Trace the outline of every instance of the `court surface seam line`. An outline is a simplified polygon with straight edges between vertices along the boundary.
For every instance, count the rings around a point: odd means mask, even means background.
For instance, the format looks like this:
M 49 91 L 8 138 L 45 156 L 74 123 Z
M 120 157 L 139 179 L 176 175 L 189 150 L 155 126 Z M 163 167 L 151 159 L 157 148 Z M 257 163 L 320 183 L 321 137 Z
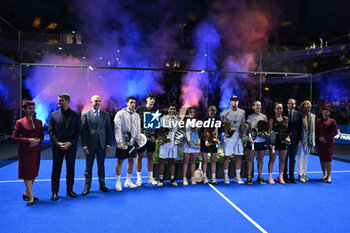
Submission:
M 14 183 L 23 182 L 23 180 L 22 179 L 19 179 L 15 180 L 8 180 L 0 181 L 0 183 Z M 350 170 L 344 170 L 342 171 L 332 171 L 332 173 L 350 173 Z M 307 172 L 307 174 L 320 174 L 323 172 L 321 171 L 309 171 L 311 172 Z M 43 181 L 43 182 L 47 181 L 51 181 L 51 179 L 37 179 L 34 181 L 39 182 Z M 85 180 L 85 178 L 77 178 L 73 179 L 78 181 L 81 180 Z M 105 179 L 116 179 L 116 177 L 105 177 Z M 67 179 L 63 178 L 59 180 L 61 181 L 65 181 Z M 140 178 L 148 178 L 148 176 L 143 176 Z M 271 174 L 280 174 L 277 172 L 275 172 Z M 264 175 L 270 174 L 268 173 L 261 173 Z M 137 176 L 133 176 L 130 178 L 137 178 Z M 97 180 L 98 178 L 96 177 L 94 178 L 91 179 Z M 126 179 L 126 177 L 121 177 L 121 179 Z M 259 173 L 253 173 L 256 175 Z M 296 171 L 295 173 L 297 173 Z
M 208 185 L 225 200 L 241 214 L 250 222 L 257 228 L 262 232 L 266 233 L 268 232 L 264 229 L 257 223 L 251 218 L 243 211 L 230 200 L 223 194 L 211 184 Z

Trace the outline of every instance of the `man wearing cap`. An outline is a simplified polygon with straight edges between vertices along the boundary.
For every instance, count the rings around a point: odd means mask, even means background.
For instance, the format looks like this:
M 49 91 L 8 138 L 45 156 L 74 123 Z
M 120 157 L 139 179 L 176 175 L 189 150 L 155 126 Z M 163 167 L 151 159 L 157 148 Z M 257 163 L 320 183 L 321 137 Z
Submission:
M 139 106 L 136 110 L 136 111 L 139 115 L 141 119 L 141 132 L 145 134 L 147 138 L 147 142 L 145 146 L 140 148 L 137 152 L 138 152 L 136 162 L 137 176 L 137 180 L 136 185 L 141 187 L 142 183 L 141 175 L 142 165 L 142 158 L 145 151 L 146 149 L 147 151 L 147 158 L 148 178 L 148 182 L 146 183 L 155 185 L 158 183 L 154 180 L 153 175 L 153 152 L 155 151 L 155 147 L 156 133 L 155 129 L 144 129 L 143 126 L 144 112 L 156 112 L 157 110 L 154 105 L 156 99 L 154 94 L 153 93 L 149 93 L 146 98 L 146 105 Z
M 82 125 L 81 126 L 81 145 L 86 156 L 85 181 L 84 190 L 82 194 L 84 196 L 88 194 L 90 190 L 91 186 L 92 178 L 92 170 L 95 156 L 96 154 L 98 169 L 99 185 L 100 185 L 99 189 L 104 192 L 109 192 L 109 190 L 106 186 L 105 181 L 105 170 L 104 163 L 106 155 L 110 150 L 111 140 L 112 139 L 111 132 L 111 125 L 109 115 L 107 112 L 101 110 L 101 97 L 97 95 L 91 96 L 91 103 L 92 107 L 89 111 L 84 112 L 81 118 Z
M 176 105 L 171 103 L 168 108 L 168 115 L 162 116 L 161 123 L 162 129 L 167 128 L 166 133 L 167 131 L 167 137 L 168 141 L 164 142 L 161 138 L 160 132 L 159 135 L 159 156 L 160 160 L 159 173 L 159 181 L 157 185 L 158 187 L 162 187 L 164 184 L 164 174 L 165 164 L 167 160 L 169 161 L 170 173 L 170 185 L 174 186 L 178 186 L 178 185 L 175 179 L 175 161 L 177 157 L 178 149 L 178 145 L 175 144 L 175 134 L 178 129 L 178 123 L 180 119 L 177 114 Z
M 245 122 L 245 110 L 238 108 L 239 100 L 238 96 L 232 96 L 230 100 L 231 108 L 226 110 L 222 114 L 222 118 L 221 116 L 223 122 L 230 122 L 231 126 L 235 131 L 233 135 L 230 137 L 225 136 L 224 143 L 224 184 L 230 184 L 228 173 L 229 164 L 229 160 L 234 152 L 235 158 L 235 174 L 236 172 L 235 181 L 239 184 L 244 184 L 240 176 L 241 166 L 241 156 L 244 155 L 243 141 L 242 140 L 243 135 L 240 135 L 239 130 L 241 124 Z
M 67 195 L 73 198 L 77 198 L 77 194 L 73 192 L 74 177 L 75 163 L 78 139 L 79 139 L 81 122 L 79 114 L 69 108 L 70 97 L 67 93 L 63 93 L 58 96 L 58 104 L 60 108 L 59 110 L 53 112 L 50 116 L 48 127 L 48 132 L 50 136 L 51 141 L 53 145 L 52 149 L 53 155 L 53 165 L 51 179 L 52 197 L 50 198 L 54 201 L 58 200 L 58 196 L 60 177 L 62 166 L 64 156 L 66 159 L 67 175 L 66 179 L 67 185 Z

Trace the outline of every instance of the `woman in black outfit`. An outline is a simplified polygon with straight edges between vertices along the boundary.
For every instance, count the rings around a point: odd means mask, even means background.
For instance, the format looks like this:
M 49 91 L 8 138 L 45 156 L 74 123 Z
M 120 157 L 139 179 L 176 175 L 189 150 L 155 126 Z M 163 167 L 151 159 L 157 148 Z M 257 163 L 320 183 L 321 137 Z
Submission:
M 270 184 L 275 184 L 275 183 L 272 177 L 272 173 L 275 159 L 278 151 L 279 157 L 279 175 L 277 181 L 282 184 L 285 184 L 283 177 L 283 173 L 284 169 L 288 143 L 290 143 L 289 135 L 285 138 L 283 138 L 283 131 L 285 132 L 288 127 L 288 117 L 282 116 L 283 108 L 282 104 L 276 102 L 274 105 L 274 117 L 269 119 L 269 135 L 273 130 L 276 134 L 276 140 L 274 145 L 270 144 L 270 157 L 268 165 L 269 178 L 268 180 Z
M 217 146 L 220 142 L 220 138 L 222 131 L 222 127 L 218 128 L 212 127 L 207 128 L 203 127 L 200 131 L 200 139 L 201 143 L 200 148 L 202 154 L 203 162 L 204 183 L 207 184 L 209 183 L 206 175 L 207 175 L 208 154 L 210 153 L 211 157 L 211 179 L 210 183 L 215 184 L 217 184 L 216 179 L 216 166 L 217 150 Z M 204 119 L 206 120 L 210 119 L 212 121 L 221 121 L 220 117 L 217 116 L 217 110 L 215 106 L 212 105 L 208 107 L 208 117 Z

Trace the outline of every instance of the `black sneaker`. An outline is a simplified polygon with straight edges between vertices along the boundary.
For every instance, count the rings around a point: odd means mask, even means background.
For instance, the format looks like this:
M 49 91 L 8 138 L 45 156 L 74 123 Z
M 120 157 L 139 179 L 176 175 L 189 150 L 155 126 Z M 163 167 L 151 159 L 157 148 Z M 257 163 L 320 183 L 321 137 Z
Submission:
M 164 183 L 163 179 L 160 179 L 157 185 L 158 187 L 162 187 L 164 184 Z
M 261 184 L 266 184 L 266 182 L 260 175 L 257 179 L 257 183 L 258 182 Z
M 174 186 L 178 186 L 177 181 L 176 183 L 175 179 L 171 179 L 170 181 L 170 185 Z
M 253 184 L 251 176 L 248 176 L 247 180 L 247 184 L 250 185 L 252 185 Z

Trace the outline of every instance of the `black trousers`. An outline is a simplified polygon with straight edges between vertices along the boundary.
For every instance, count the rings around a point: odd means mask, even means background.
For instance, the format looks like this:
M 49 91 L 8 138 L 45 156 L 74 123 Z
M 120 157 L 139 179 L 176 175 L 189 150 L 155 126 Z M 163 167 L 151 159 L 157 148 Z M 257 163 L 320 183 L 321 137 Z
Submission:
M 289 177 L 290 179 L 294 179 L 295 161 L 297 150 L 297 143 L 293 142 L 288 146 L 288 148 L 287 155 L 285 160 L 284 177 L 287 178 L 288 176 L 288 167 L 289 169 Z
M 53 162 L 51 178 L 51 186 L 52 192 L 58 193 L 59 189 L 60 179 L 62 167 L 63 160 L 65 156 L 66 162 L 66 177 L 67 189 L 67 193 L 73 191 L 74 180 L 75 170 L 75 164 L 77 147 L 71 147 L 66 150 L 61 150 L 58 146 L 54 145 L 52 149 L 53 155 Z

